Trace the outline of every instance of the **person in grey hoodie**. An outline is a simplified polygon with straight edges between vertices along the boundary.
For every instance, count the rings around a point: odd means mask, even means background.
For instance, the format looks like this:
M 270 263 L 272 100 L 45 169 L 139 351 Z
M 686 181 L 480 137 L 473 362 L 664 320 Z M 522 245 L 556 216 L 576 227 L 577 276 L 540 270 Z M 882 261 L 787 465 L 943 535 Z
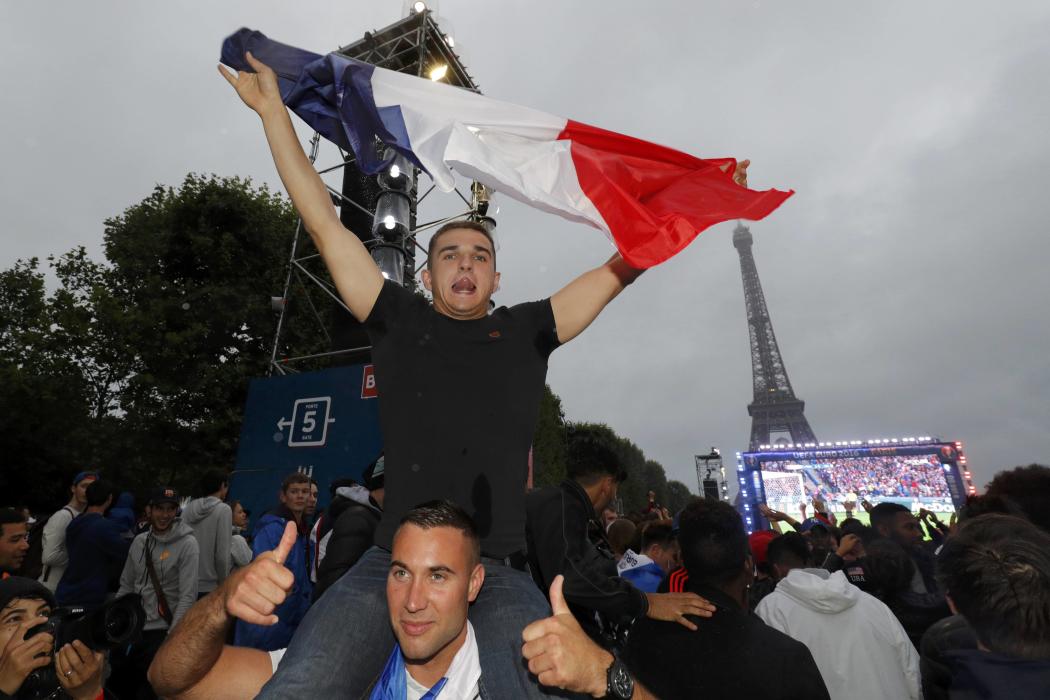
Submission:
M 199 491 L 203 496 L 190 501 L 184 509 L 182 518 L 192 529 L 199 546 L 200 553 L 198 595 L 201 597 L 216 588 L 231 571 L 232 513 L 230 506 L 223 502 L 228 492 L 228 477 L 221 471 L 210 471 L 202 477 L 199 484 Z
M 134 538 L 121 576 L 118 597 L 131 593 L 140 595 L 146 618 L 141 639 L 114 652 L 110 658 L 113 669 L 112 688 L 119 698 L 155 698 L 145 677 L 151 662 L 168 633 L 197 600 L 199 549 L 191 528 L 176 516 L 178 512 L 178 496 L 173 488 L 161 488 L 152 496 L 147 507 L 150 529 Z M 151 560 L 164 600 L 158 595 L 146 562 Z

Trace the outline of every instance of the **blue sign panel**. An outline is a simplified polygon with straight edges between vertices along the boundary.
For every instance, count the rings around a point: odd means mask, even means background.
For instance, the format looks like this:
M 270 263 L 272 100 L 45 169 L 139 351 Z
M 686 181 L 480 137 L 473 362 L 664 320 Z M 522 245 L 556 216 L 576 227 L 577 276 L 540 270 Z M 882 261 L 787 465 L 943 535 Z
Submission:
M 334 479 L 348 477 L 360 480 L 364 471 L 383 449 L 378 419 L 378 402 L 371 365 L 354 365 L 315 372 L 256 379 L 251 382 L 242 426 L 235 470 L 231 479 L 231 498 L 239 500 L 252 512 L 253 521 L 266 510 L 277 505 L 281 482 L 287 474 L 297 471 L 310 475 L 319 485 L 319 508 L 325 507 L 329 499 L 329 486 Z

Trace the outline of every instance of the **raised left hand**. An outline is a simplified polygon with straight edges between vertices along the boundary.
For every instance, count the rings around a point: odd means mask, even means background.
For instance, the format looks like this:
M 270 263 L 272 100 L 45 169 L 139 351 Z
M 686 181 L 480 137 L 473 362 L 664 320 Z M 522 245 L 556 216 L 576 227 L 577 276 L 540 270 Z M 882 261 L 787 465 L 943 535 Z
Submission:
M 597 697 L 603 697 L 607 688 L 606 671 L 613 661 L 613 655 L 593 642 L 582 629 L 565 602 L 562 592 L 563 576 L 557 575 L 551 585 L 550 594 L 553 616 L 533 622 L 522 631 L 523 640 L 522 655 L 528 662 L 528 669 L 538 677 L 540 684 L 588 694 Z

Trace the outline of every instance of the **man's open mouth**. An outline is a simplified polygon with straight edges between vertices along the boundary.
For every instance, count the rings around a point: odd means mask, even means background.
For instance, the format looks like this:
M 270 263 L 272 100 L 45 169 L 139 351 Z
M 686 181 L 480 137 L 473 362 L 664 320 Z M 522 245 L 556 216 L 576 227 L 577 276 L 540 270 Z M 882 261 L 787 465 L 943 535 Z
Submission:
M 462 277 L 455 282 L 452 286 L 452 292 L 459 294 L 473 294 L 476 290 L 476 284 L 468 277 Z

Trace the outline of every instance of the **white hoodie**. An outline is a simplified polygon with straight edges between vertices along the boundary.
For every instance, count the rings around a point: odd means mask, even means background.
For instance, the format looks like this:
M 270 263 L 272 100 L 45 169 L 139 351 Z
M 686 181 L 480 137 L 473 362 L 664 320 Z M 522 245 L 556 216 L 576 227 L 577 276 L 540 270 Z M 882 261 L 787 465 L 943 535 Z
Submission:
M 756 612 L 765 623 L 804 643 L 811 651 L 832 699 L 877 700 L 920 699 L 921 695 L 918 655 L 898 620 L 885 604 L 849 583 L 842 571 L 830 573 L 822 569 L 794 569 L 759 603 Z

